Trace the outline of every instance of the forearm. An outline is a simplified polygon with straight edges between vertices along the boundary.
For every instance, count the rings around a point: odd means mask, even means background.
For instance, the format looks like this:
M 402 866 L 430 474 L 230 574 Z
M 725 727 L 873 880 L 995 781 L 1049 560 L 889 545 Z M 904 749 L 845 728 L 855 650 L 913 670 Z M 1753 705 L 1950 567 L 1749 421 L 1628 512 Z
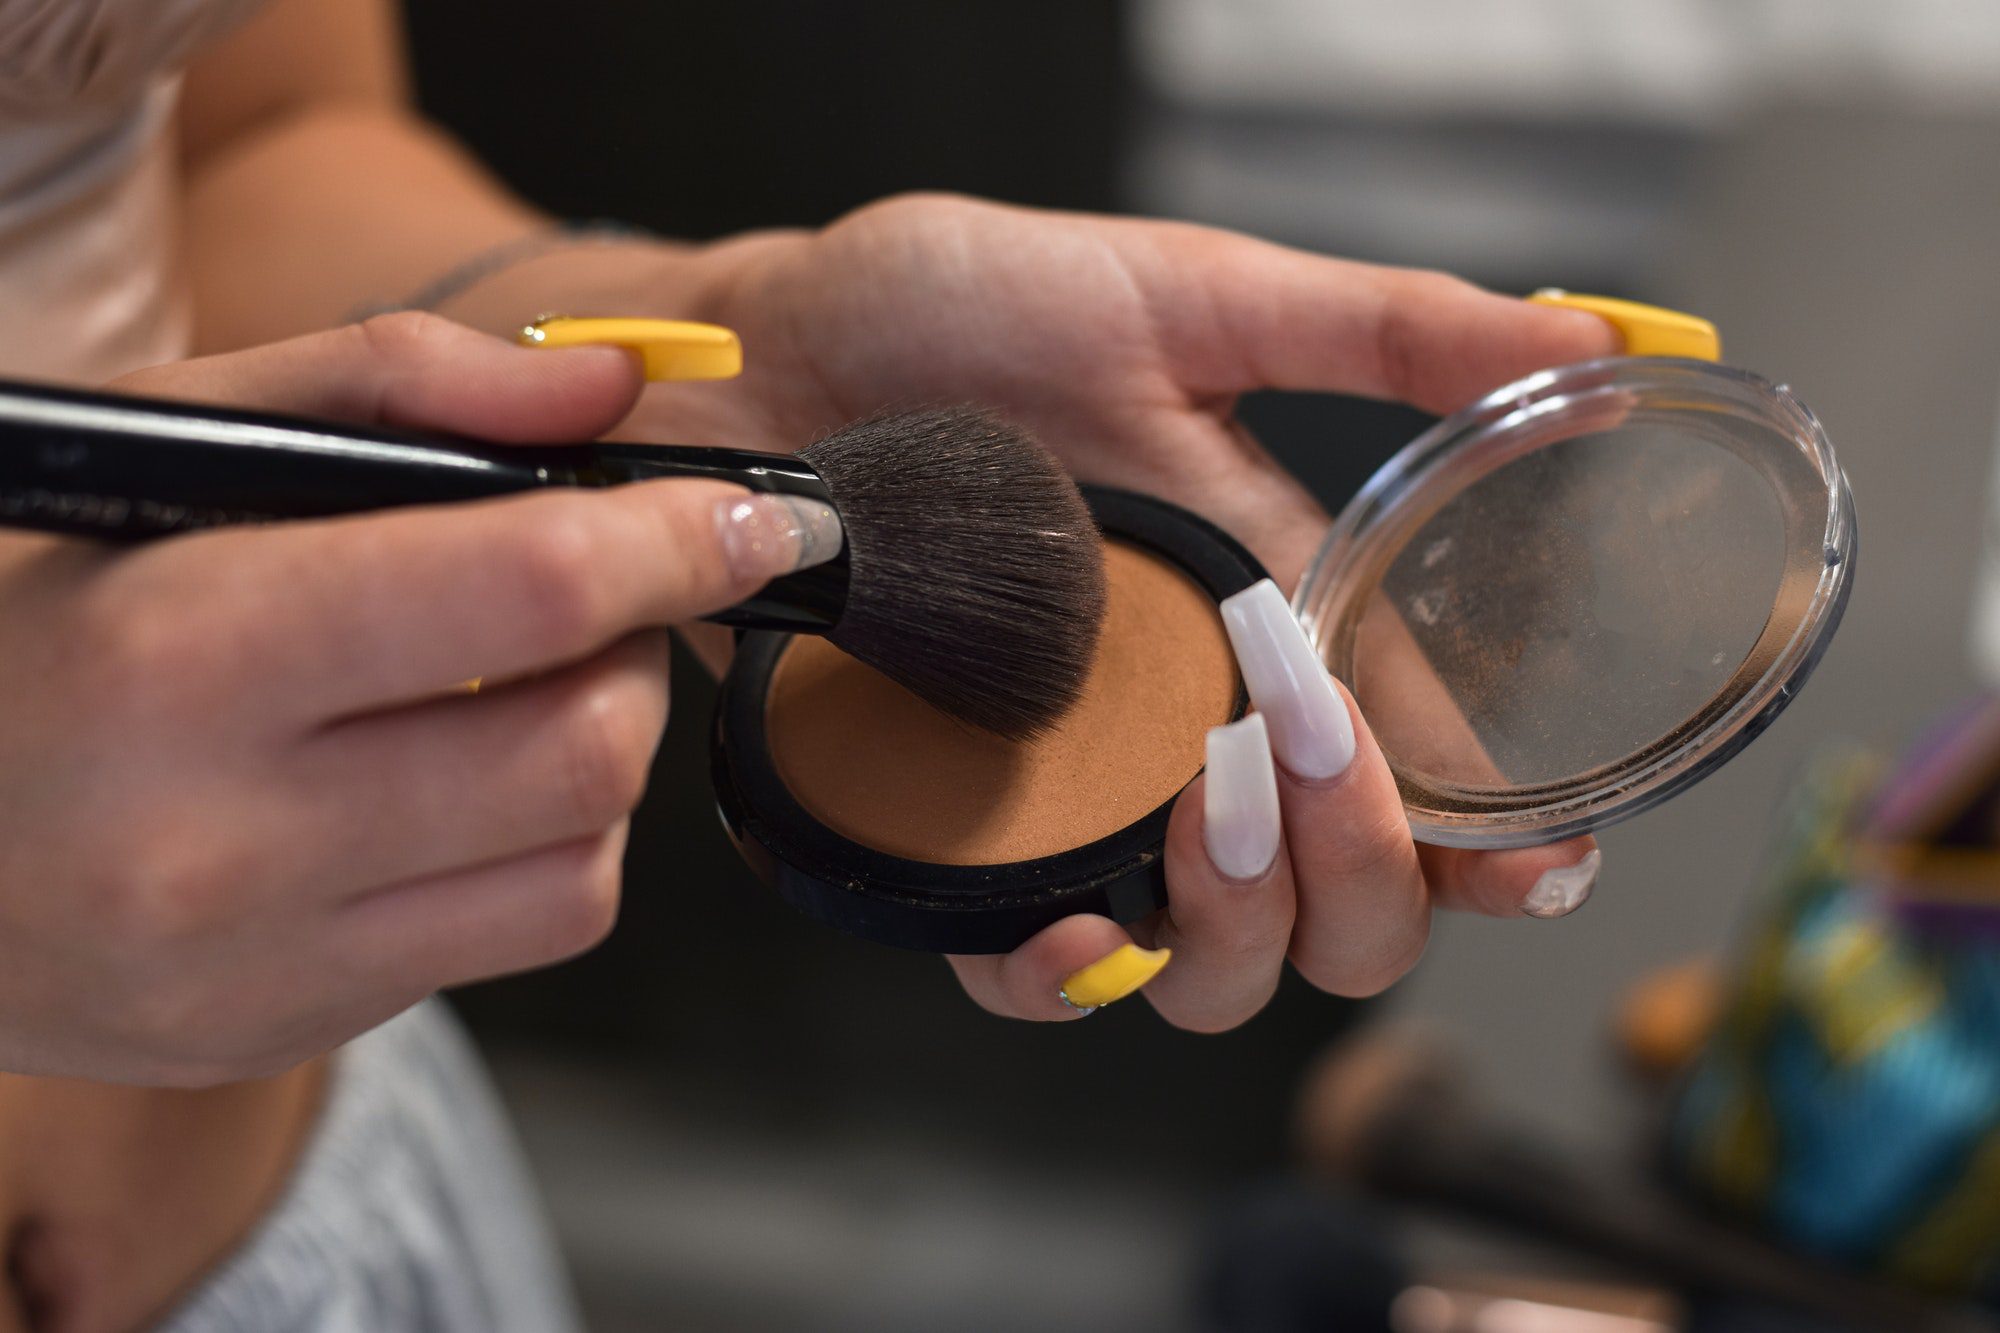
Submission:
M 336 324 L 367 305 L 397 303 L 469 257 L 549 225 L 539 214 L 507 193 L 455 144 L 398 109 L 338 104 L 283 119 L 205 158 L 188 182 L 185 212 L 186 247 L 196 300 L 198 345 L 203 352 L 225 350 Z
M 197 344 L 204 351 L 224 350 L 333 325 L 369 308 L 406 305 L 419 297 L 456 320 L 503 333 L 545 312 L 720 317 L 720 283 L 753 244 L 693 248 L 652 241 L 565 240 L 552 220 L 512 194 L 449 136 L 420 118 L 410 97 L 395 0 L 273 0 L 241 30 L 197 61 L 186 78 L 179 125 L 186 183 L 185 238 L 196 302 Z
M 335 325 L 368 308 L 403 305 L 458 270 L 469 276 L 433 304 L 440 313 L 489 332 L 506 333 L 543 313 L 717 317 L 725 277 L 770 235 L 699 247 L 650 238 L 562 237 L 555 221 L 514 196 L 456 142 L 412 115 L 393 109 L 335 106 L 288 120 L 206 160 L 189 182 L 184 222 L 197 308 L 197 345 L 204 352 L 227 350 Z M 507 260 L 492 271 L 476 271 L 480 256 L 499 253 Z
M 414 111 L 395 0 L 270 0 L 245 25 L 197 58 L 186 74 L 177 125 L 185 185 L 183 231 L 196 302 L 197 342 L 204 351 L 220 350 L 338 323 L 364 304 L 394 302 L 466 256 L 542 225 L 535 212 L 509 195 L 457 146 L 425 125 Z

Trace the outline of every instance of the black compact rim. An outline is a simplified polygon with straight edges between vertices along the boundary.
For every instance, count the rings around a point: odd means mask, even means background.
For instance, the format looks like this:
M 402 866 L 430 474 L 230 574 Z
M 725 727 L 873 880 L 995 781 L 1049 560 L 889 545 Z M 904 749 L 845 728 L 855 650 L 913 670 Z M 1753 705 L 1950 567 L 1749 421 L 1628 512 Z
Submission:
M 742 635 L 717 703 L 711 762 L 719 812 L 730 835 L 755 872 L 793 906 L 828 925 L 888 945 L 935 952 L 1006 953 L 1060 917 L 1088 911 L 1131 922 L 1165 905 L 1163 844 L 1173 798 L 1140 819 L 1098 841 L 1055 855 L 1000 865 L 944 865 L 890 855 L 838 834 L 802 806 L 777 774 L 765 729 L 765 700 L 789 633 L 753 632 Z M 1218 602 L 1266 577 L 1264 569 L 1241 543 L 1204 519 L 1165 501 L 1114 489 L 1086 486 L 1081 491 L 1104 536 L 1144 548 L 1187 574 Z M 1231 718 L 1242 717 L 1249 703 L 1240 685 Z

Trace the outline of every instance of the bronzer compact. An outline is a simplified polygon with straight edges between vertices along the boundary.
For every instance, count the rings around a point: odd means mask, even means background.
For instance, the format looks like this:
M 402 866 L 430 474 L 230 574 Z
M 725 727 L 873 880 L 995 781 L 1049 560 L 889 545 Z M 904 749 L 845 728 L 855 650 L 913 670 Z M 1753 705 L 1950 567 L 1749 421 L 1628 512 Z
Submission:
M 868 938 L 908 947 L 955 952 L 1004 952 L 1060 917 L 1085 910 L 1131 921 L 1164 902 L 1163 840 L 1172 799 L 1202 768 L 1205 731 L 1242 716 L 1247 706 L 1216 604 L 1265 576 L 1255 559 L 1229 536 L 1183 509 L 1130 493 L 1084 487 L 1084 496 L 1105 538 L 1106 613 L 1095 662 L 1080 702 L 1039 739 L 1013 742 L 954 721 L 835 649 L 786 634 L 743 635 L 718 704 L 714 776 L 724 821 L 752 866 L 790 902 L 814 917 Z
M 1382 469 L 1338 517 L 1293 603 L 1330 670 L 1349 686 L 1389 759 L 1417 839 L 1456 847 L 1519 847 L 1570 837 L 1643 811 L 1715 771 L 1777 717 L 1824 653 L 1850 592 L 1855 548 L 1851 496 L 1821 426 L 1785 387 L 1707 361 L 1624 356 L 1533 374 L 1435 425 Z M 1017 744 L 956 724 L 819 639 L 760 632 L 743 636 L 719 704 L 713 762 L 723 819 L 753 867 L 795 906 L 834 926 L 892 945 L 955 952 L 1005 952 L 1061 916 L 1086 910 L 1130 922 L 1164 904 L 1163 838 L 1173 798 L 1201 768 L 1205 732 L 1246 710 L 1216 603 L 1264 576 L 1254 559 L 1228 535 L 1183 510 L 1129 493 L 1085 489 L 1103 536 L 1110 600 L 1099 653 L 1081 703 L 1047 736 Z

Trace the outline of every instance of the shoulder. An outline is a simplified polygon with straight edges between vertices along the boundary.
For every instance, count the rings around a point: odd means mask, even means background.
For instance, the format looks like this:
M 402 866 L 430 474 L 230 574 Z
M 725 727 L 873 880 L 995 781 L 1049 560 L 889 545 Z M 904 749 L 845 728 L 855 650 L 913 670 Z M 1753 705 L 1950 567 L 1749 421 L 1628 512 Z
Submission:
M 156 77 L 176 70 L 204 43 L 216 38 L 261 5 L 265 0 L 0 0 L 0 111 L 15 116 L 52 113 L 82 104 L 121 103 L 134 97 Z

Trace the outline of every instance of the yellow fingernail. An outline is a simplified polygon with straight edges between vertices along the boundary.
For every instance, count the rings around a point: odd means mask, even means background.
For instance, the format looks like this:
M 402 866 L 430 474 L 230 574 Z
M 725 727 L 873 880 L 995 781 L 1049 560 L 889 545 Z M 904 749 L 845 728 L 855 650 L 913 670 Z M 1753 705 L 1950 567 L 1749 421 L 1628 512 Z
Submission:
M 1069 975 L 1063 982 L 1061 998 L 1073 1008 L 1088 1010 L 1112 1003 L 1133 994 L 1157 976 L 1171 958 L 1171 949 L 1148 950 L 1130 942 L 1107 956 Z
M 527 346 L 555 348 L 608 344 L 625 348 L 639 355 L 648 381 L 727 379 L 742 373 L 743 355 L 740 340 L 732 330 L 718 325 L 674 320 L 635 318 L 577 318 L 547 315 L 519 331 L 518 341 Z
M 1526 297 L 1529 302 L 1586 311 L 1608 321 L 1624 340 L 1623 353 L 1630 356 L 1683 357 L 1711 361 L 1719 360 L 1721 350 L 1719 334 L 1713 323 L 1697 316 L 1660 307 L 1620 299 L 1571 293 L 1557 288 L 1545 288 Z
M 483 677 L 475 677 L 460 684 L 458 688 L 469 694 L 475 695 L 479 692 L 483 682 Z

